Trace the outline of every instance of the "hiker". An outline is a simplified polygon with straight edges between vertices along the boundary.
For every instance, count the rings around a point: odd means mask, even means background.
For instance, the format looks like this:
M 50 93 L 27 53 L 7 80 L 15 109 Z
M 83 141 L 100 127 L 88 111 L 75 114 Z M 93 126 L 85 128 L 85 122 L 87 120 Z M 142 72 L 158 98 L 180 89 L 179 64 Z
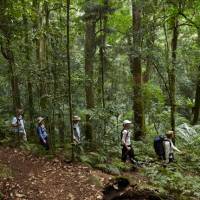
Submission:
M 172 141 L 174 136 L 174 132 L 172 131 L 168 131 L 166 134 L 166 140 L 165 138 L 163 142 L 165 155 L 165 160 L 167 164 L 174 161 L 174 150 L 180 153 L 182 152 L 175 146 L 174 145 Z
M 121 132 L 122 149 L 122 160 L 123 162 L 132 161 L 130 162 L 135 163 L 134 158 L 134 153 L 133 149 L 131 145 L 131 136 L 130 127 L 132 123 L 132 122 L 128 120 L 124 120 L 123 123 L 123 130 Z
M 76 144 L 80 144 L 81 142 L 81 133 L 79 123 L 81 119 L 79 116 L 73 116 L 73 135 L 74 141 Z
M 46 120 L 42 117 L 38 117 L 37 120 L 38 124 L 37 129 L 37 134 L 38 134 L 41 145 L 47 150 L 49 150 L 48 137 L 48 136 L 45 126 L 45 121 L 43 120 Z
M 23 115 L 23 109 L 16 109 L 16 115 L 13 117 L 11 125 L 12 125 L 13 131 L 15 134 L 16 136 L 17 134 L 18 140 L 24 139 L 22 140 L 27 141 L 27 137 L 25 128 L 24 124 Z
M 173 131 L 169 131 L 164 135 L 166 136 L 160 135 L 155 137 L 154 142 L 154 149 L 156 153 L 158 156 L 159 160 L 165 160 L 166 163 L 169 163 L 174 161 L 174 155 L 173 151 L 175 150 L 179 152 L 182 152 L 177 148 L 175 147 L 172 141 L 173 137 L 174 137 L 174 133 Z

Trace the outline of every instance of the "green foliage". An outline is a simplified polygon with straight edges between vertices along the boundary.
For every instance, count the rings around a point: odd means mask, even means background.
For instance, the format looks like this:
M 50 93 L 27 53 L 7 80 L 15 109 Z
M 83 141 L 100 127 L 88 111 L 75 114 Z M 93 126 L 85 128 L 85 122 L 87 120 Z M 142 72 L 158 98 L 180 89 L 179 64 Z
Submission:
M 148 167 L 144 169 L 144 174 L 150 178 L 151 183 L 155 186 L 160 189 L 161 192 L 167 192 L 171 193 L 175 195 L 177 199 L 184 199 L 184 198 L 193 196 L 194 197 L 199 198 L 200 194 L 199 192 L 200 190 L 200 185 L 198 180 L 198 176 L 194 176 L 186 175 L 178 171 L 177 166 L 173 166 L 166 169 L 158 166 L 157 166 L 149 168 L 150 167 Z
M 176 127 L 184 123 L 189 124 L 193 116 L 192 110 L 194 106 L 195 92 L 199 76 L 200 50 L 199 36 L 200 16 L 199 11 L 200 5 L 199 1 L 152 1 L 136 1 L 141 10 L 141 30 L 134 36 L 132 26 L 137 22 L 132 20 L 131 1 L 112 0 L 106 5 L 104 0 L 72 0 L 70 14 L 70 46 L 73 114 L 80 115 L 82 119 L 81 123 L 83 140 L 83 148 L 91 142 L 84 139 L 85 116 L 89 115 L 93 123 L 93 152 L 85 152 L 81 149 L 75 149 L 76 156 L 82 162 L 110 173 L 117 174 L 123 171 L 128 171 L 130 166 L 121 162 L 118 158 L 121 152 L 120 141 L 120 132 L 122 128 L 122 122 L 125 118 L 132 120 L 134 115 L 133 106 L 133 95 L 132 64 L 130 64 L 130 57 L 135 58 L 134 45 L 130 45 L 128 39 L 133 40 L 135 36 L 140 37 L 139 51 L 142 70 L 142 78 L 148 75 L 149 81 L 143 80 L 143 99 L 145 114 L 146 136 L 142 142 L 133 142 L 136 157 L 142 161 L 152 161 L 155 157 L 152 145 L 154 136 L 158 134 L 163 134 L 171 128 L 170 120 L 171 116 L 170 106 L 169 75 L 169 70 L 172 66 L 172 54 L 171 49 L 173 33 L 172 27 L 174 16 L 179 20 L 179 26 L 178 45 L 176 51 L 175 71 L 176 83 Z M 64 149 L 66 158 L 70 158 L 71 152 L 69 120 L 67 83 L 68 79 L 66 51 L 66 2 L 57 0 L 33 1 L 26 0 L 20 1 L 7 0 L 2 2 L 0 9 L 0 43 L 1 47 L 0 60 L 0 144 L 14 146 L 13 137 L 10 133 L 10 120 L 13 113 L 13 97 L 17 96 L 12 91 L 14 81 L 19 80 L 18 86 L 20 91 L 21 103 L 25 110 L 26 129 L 28 134 L 30 121 L 29 110 L 33 108 L 32 118 L 36 118 L 40 115 L 47 115 L 50 123 L 48 128 L 53 146 L 52 152 L 59 154 Z M 200 136 L 189 144 L 177 136 L 177 144 L 188 153 L 184 156 L 177 156 L 179 165 L 176 165 L 177 171 L 171 173 L 170 169 L 163 169 L 158 166 L 147 168 L 150 177 L 154 185 L 167 190 L 166 186 L 169 181 L 169 189 L 176 193 L 188 196 L 190 190 L 194 189 L 193 195 L 199 199 L 197 188 L 197 175 L 200 169 L 199 156 Z M 85 70 L 85 46 L 85 28 L 86 18 L 90 18 L 89 23 L 95 23 L 94 57 L 91 59 L 93 68 L 88 75 Z M 93 83 L 95 107 L 89 110 L 85 103 L 85 80 Z M 21 144 L 20 148 L 38 155 L 46 155 L 52 158 L 39 144 L 30 142 Z M 102 74 L 102 65 L 100 57 L 100 47 L 104 46 L 103 50 L 104 70 Z M 104 88 L 105 109 L 102 105 L 102 85 Z M 32 92 L 28 88 L 28 82 L 32 85 Z M 60 130 L 64 130 L 64 138 L 60 135 Z M 60 148 L 62 138 L 65 148 Z M 33 98 L 33 106 L 30 102 L 30 94 Z M 183 167 L 187 173 L 187 177 L 183 175 Z M 104 35 L 105 45 L 100 41 Z M 159 177 L 160 179 L 154 179 L 154 175 Z M 11 80 L 14 75 L 16 80 Z M 7 58 L 3 53 L 7 52 Z M 14 59 L 8 59 L 11 55 Z M 199 133 L 199 128 L 195 129 Z
M 98 170 L 99 169 L 106 173 L 114 175 L 120 175 L 120 170 L 118 168 L 111 164 L 98 164 L 95 166 Z
M 132 164 L 130 163 L 125 163 L 123 162 L 119 159 L 115 159 L 112 161 L 112 165 L 118 169 L 119 169 L 120 173 L 121 172 L 131 171 L 129 170 L 132 169 Z
M 8 178 L 12 176 L 12 170 L 6 165 L 0 164 L 0 178 Z
M 20 148 L 21 146 L 21 150 L 22 149 L 27 151 L 34 155 L 41 156 L 45 156 L 49 154 L 51 152 L 47 152 L 41 145 L 38 145 L 34 143 L 30 143 L 24 142 L 26 143 L 21 144 Z
M 102 183 L 99 178 L 99 177 L 92 175 L 91 174 L 88 178 L 88 181 L 90 185 L 94 185 L 99 188 L 102 188 Z
M 104 163 L 107 159 L 107 157 L 105 155 L 94 152 L 90 152 L 88 153 L 80 156 L 80 161 L 84 163 L 90 164 L 92 166 L 96 166 L 96 164 L 100 163 Z
M 0 200 L 3 200 L 4 195 L 1 193 L 1 190 L 0 193 Z

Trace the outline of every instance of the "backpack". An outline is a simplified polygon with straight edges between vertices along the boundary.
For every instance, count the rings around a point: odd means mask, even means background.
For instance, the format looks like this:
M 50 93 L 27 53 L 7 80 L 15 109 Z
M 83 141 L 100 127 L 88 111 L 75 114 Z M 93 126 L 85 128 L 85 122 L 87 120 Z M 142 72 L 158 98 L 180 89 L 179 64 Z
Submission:
M 156 136 L 154 139 L 154 148 L 155 152 L 159 157 L 161 159 L 165 159 L 165 151 L 163 143 L 164 141 L 168 141 L 168 140 L 165 136 L 161 135 L 158 135 L 160 136 Z M 171 142 L 170 145 L 171 147 Z

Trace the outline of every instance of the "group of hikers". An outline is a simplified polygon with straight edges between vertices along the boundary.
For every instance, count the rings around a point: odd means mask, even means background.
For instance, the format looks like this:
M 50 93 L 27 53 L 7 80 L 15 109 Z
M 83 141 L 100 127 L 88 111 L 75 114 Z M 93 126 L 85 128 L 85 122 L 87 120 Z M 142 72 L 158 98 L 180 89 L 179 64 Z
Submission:
M 159 160 L 161 160 L 165 161 L 165 164 L 167 164 L 175 161 L 174 152 L 175 151 L 182 153 L 178 148 L 174 145 L 173 140 L 175 136 L 174 132 L 172 131 L 167 131 L 165 135 L 159 135 L 154 138 L 154 148 L 155 152 L 157 155 Z M 123 123 L 123 128 L 121 133 L 122 149 L 122 161 L 125 162 L 130 162 L 134 164 L 136 163 L 134 152 L 134 151 L 131 144 L 131 132 L 130 130 L 132 122 L 128 120 L 124 120 Z
M 27 136 L 24 123 L 23 114 L 23 109 L 17 109 L 16 111 L 16 115 L 13 117 L 11 125 L 12 125 L 12 131 L 17 137 L 18 135 L 19 140 L 24 139 L 22 140 L 27 141 Z M 40 143 L 46 150 L 49 150 L 48 134 L 45 125 L 45 118 L 40 116 L 37 119 L 36 133 L 37 133 Z M 74 143 L 76 144 L 80 144 L 81 142 L 81 134 L 79 125 L 79 121 L 82 119 L 78 116 L 73 116 L 73 133 Z
M 174 161 L 174 150 L 180 153 L 182 152 L 173 144 L 174 132 L 172 131 L 167 131 L 165 135 L 163 136 L 156 136 L 154 140 L 154 148 L 155 152 L 160 160 L 163 160 L 167 164 Z M 131 143 L 131 139 L 132 135 L 130 129 L 131 131 L 131 128 L 132 122 L 128 120 L 124 120 L 123 123 L 123 128 L 121 132 L 121 136 L 122 152 L 121 160 L 124 162 L 130 162 L 134 164 L 137 162 L 135 158 L 134 151 Z M 14 134 L 25 141 L 27 141 L 27 136 L 24 123 L 23 114 L 23 109 L 17 109 L 16 111 L 16 115 L 13 117 L 12 122 L 12 129 Z M 36 132 L 38 136 L 40 144 L 47 150 L 49 150 L 48 135 L 47 130 L 45 126 L 45 118 L 40 116 L 37 119 L 37 123 Z M 73 116 L 73 133 L 74 143 L 77 144 L 81 144 L 81 132 L 80 128 L 79 123 L 82 119 L 78 116 Z

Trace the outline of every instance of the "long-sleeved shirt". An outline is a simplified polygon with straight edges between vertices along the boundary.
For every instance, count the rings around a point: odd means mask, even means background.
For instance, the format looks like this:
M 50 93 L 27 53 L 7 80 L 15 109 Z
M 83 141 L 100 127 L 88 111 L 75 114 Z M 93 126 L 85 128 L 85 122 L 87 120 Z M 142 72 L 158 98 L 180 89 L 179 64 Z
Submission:
M 75 141 L 79 143 L 80 143 L 81 136 L 79 124 L 78 123 L 74 123 L 76 124 L 73 124 L 73 136 Z
M 41 125 L 37 127 L 37 133 L 40 139 L 42 139 L 44 142 L 48 136 L 47 131 L 46 133 L 46 129 L 44 125 Z
M 122 145 L 130 146 L 131 144 L 131 135 L 130 131 L 126 130 L 123 130 L 122 133 Z
M 164 141 L 164 145 L 165 155 L 166 163 L 169 163 L 170 155 L 173 155 L 174 150 L 178 152 L 180 152 L 180 150 L 176 147 L 174 146 L 173 142 L 169 139 L 165 140 Z
M 13 127 L 13 131 L 17 133 L 24 133 L 22 134 L 26 133 L 24 123 L 24 121 L 21 115 L 17 117 L 15 117 L 17 116 L 13 117 L 12 122 Z

